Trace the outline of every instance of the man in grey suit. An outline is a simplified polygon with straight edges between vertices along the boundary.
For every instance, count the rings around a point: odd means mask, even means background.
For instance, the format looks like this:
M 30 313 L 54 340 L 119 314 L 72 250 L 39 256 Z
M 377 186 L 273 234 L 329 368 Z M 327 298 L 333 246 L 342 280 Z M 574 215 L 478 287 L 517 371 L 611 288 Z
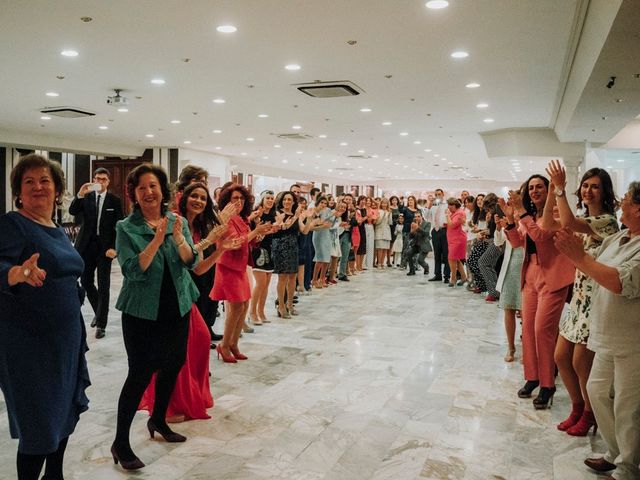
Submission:
M 421 213 L 417 212 L 414 217 L 409 236 L 411 244 L 410 258 L 408 263 L 410 270 L 407 274 L 408 276 L 415 275 L 416 255 L 417 257 L 417 262 L 423 269 L 424 276 L 429 274 L 429 267 L 425 260 L 428 253 L 432 251 L 431 238 L 430 232 L 431 228 L 430 222 L 423 218 Z

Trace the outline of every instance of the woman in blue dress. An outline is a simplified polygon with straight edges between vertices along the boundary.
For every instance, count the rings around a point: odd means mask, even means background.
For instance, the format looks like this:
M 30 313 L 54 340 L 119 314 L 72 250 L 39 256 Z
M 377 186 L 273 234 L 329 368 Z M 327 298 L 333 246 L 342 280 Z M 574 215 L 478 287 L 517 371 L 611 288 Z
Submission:
M 88 400 L 84 392 L 90 383 L 85 357 L 86 334 L 80 311 L 81 302 L 77 282 L 83 270 L 83 262 L 63 230 L 52 222 L 54 211 L 64 192 L 64 179 L 62 171 L 56 163 L 33 153 L 22 158 L 11 173 L 11 186 L 17 212 L 10 212 L 0 217 L 0 333 L 0 385 L 6 402 L 11 436 L 19 440 L 17 458 L 17 476 L 19 480 L 37 480 L 44 464 L 46 479 L 63 479 L 63 460 L 68 438 L 75 428 L 81 413 L 88 409 Z
M 312 283 L 315 288 L 323 288 L 327 287 L 326 278 L 327 271 L 331 260 L 332 240 L 330 229 L 333 225 L 335 217 L 329 208 L 327 198 L 321 196 L 316 199 L 316 205 L 314 211 L 314 215 L 317 223 L 320 223 L 314 228 L 314 232 L 312 240 L 315 251 L 314 260 L 315 264 Z

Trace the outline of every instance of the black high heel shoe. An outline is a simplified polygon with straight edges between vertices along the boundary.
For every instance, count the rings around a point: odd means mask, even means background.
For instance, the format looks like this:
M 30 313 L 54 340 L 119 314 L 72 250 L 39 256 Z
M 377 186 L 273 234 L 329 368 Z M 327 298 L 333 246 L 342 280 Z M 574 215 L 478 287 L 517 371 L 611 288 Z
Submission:
M 120 463 L 123 469 L 128 470 L 136 470 L 145 467 L 145 465 L 138 457 L 133 454 L 133 459 L 128 460 L 124 460 L 117 451 L 114 443 L 111 447 L 110 451 L 113 457 L 114 465 Z
M 537 397 L 533 401 L 533 405 L 535 409 L 540 410 L 550 408 L 553 404 L 553 398 L 556 391 L 556 387 L 542 387 Z
M 147 423 L 147 427 L 151 438 L 153 439 L 155 432 L 159 433 L 164 439 L 166 441 L 170 443 L 176 443 L 185 442 L 187 438 L 184 436 L 172 431 L 165 425 L 162 430 L 158 428 L 152 418 L 150 418 Z
M 517 393 L 518 397 L 521 398 L 530 398 L 532 395 L 533 390 L 534 390 L 539 386 L 539 382 L 538 380 L 530 381 L 528 380 L 525 384 Z

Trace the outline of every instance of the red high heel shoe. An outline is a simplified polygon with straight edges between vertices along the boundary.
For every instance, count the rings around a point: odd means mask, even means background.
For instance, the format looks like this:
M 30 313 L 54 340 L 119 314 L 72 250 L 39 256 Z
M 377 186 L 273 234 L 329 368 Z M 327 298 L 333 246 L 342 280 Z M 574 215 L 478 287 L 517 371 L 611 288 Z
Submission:
M 578 404 L 573 404 L 571 412 L 568 417 L 564 421 L 557 425 L 557 429 L 561 431 L 566 431 L 578 423 L 582 416 L 584 411 L 584 403 L 580 403 Z
M 222 356 L 224 363 L 237 363 L 237 361 L 232 354 L 226 354 L 222 349 L 221 344 L 218 344 L 216 348 L 218 360 Z
M 246 360 L 249 358 L 243 354 L 239 351 L 238 347 L 230 347 L 230 350 L 233 356 L 237 360 Z
M 594 437 L 598 427 L 593 412 L 585 410 L 582 415 L 579 421 L 574 425 L 567 430 L 567 434 L 574 436 L 587 436 L 591 427 L 594 427 Z

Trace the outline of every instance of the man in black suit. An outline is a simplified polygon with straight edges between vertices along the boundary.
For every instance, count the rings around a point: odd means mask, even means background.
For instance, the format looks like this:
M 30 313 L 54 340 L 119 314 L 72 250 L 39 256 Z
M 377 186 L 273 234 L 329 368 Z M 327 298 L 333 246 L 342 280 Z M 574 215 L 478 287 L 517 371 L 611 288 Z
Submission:
M 110 175 L 108 170 L 104 168 L 99 168 L 94 172 L 93 183 L 87 183 L 83 185 L 69 207 L 69 214 L 82 217 L 82 225 L 75 243 L 75 247 L 84 260 L 85 266 L 81 279 L 81 283 L 86 292 L 87 296 L 95 314 L 91 327 L 97 327 L 95 335 L 97 339 L 104 338 L 108 315 L 111 264 L 116 255 L 115 247 L 116 223 L 123 218 L 121 199 L 107 191 L 110 181 Z M 97 289 L 94 282 L 94 274 L 97 269 Z

